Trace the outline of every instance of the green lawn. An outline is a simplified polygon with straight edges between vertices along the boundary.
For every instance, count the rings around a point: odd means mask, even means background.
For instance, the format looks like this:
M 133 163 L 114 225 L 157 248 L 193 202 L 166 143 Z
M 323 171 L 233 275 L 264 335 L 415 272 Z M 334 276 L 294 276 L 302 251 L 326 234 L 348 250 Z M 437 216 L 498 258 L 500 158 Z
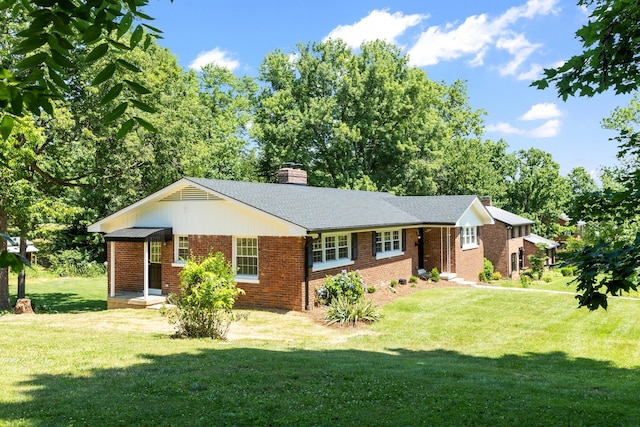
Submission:
M 577 309 L 572 295 L 497 289 L 452 288 L 427 290 L 397 300 L 383 309 L 384 320 L 366 328 L 331 328 L 315 323 L 302 313 L 251 312 L 248 319 L 232 326 L 227 342 L 170 339 L 171 328 L 156 310 L 64 311 L 32 316 L 0 316 L 3 344 L 0 348 L 0 366 L 4 366 L 0 402 L 0 425 L 147 425 L 151 426 L 226 425 L 391 425 L 573 425 L 637 425 L 640 419 L 640 407 L 635 400 L 640 392 L 640 301 L 618 299 L 611 301 L 609 310 L 592 313 Z M 85 289 L 93 302 L 95 289 L 106 290 L 103 283 L 79 280 L 33 286 L 46 299 L 45 287 L 80 300 Z

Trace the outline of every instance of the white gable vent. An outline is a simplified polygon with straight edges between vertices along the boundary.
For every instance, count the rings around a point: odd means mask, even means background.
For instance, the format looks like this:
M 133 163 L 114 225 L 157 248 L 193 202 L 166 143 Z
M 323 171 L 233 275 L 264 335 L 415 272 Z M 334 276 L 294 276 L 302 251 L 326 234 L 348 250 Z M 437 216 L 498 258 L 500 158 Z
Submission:
M 194 187 L 188 186 L 171 194 L 160 201 L 178 201 L 215 200 L 221 200 L 221 198 Z

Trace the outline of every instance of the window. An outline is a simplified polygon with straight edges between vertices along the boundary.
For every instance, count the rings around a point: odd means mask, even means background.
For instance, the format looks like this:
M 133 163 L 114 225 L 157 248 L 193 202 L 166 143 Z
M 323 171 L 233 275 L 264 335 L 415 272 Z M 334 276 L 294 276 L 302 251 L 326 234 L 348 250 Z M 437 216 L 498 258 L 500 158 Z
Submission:
M 175 252 L 176 254 L 175 258 L 176 262 L 183 262 L 187 260 L 189 256 L 189 243 L 188 236 L 177 236 L 176 241 L 176 248 Z
M 236 239 L 236 261 L 237 275 L 242 276 L 251 276 L 257 279 L 258 273 L 258 239 L 254 237 L 242 237 Z
M 389 230 L 376 233 L 376 256 L 380 257 L 381 256 L 393 254 L 400 252 L 402 247 L 401 240 L 401 234 L 400 230 Z
M 162 263 L 162 242 L 156 241 L 151 241 L 150 244 L 150 263 Z
M 473 226 L 462 227 L 461 240 L 462 238 L 462 248 L 465 249 L 474 248 L 478 246 L 477 237 L 477 227 Z
M 313 243 L 313 258 L 314 264 L 317 263 L 330 262 L 344 260 L 350 260 L 350 255 L 349 234 L 341 234 L 339 235 L 324 235 L 317 239 Z

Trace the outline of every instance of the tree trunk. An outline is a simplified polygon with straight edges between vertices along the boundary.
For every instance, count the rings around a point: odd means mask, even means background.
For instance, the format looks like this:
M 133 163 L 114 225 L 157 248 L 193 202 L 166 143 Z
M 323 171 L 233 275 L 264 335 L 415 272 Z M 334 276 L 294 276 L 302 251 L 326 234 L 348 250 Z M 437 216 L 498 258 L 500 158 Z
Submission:
M 9 293 L 8 272 L 8 268 L 2 268 L 0 271 L 0 311 L 6 311 L 12 309 L 10 302 Z M 7 216 L 2 207 L 0 202 L 0 232 L 7 234 L 8 223 Z M 6 239 L 0 238 L 0 252 L 7 249 L 7 244 Z
M 24 264 L 22 269 L 18 276 L 17 291 L 17 299 L 25 299 L 25 287 L 26 267 Z M 19 250 L 22 257 L 26 258 L 27 238 L 26 234 L 26 230 L 21 230 L 20 235 L 20 245 Z

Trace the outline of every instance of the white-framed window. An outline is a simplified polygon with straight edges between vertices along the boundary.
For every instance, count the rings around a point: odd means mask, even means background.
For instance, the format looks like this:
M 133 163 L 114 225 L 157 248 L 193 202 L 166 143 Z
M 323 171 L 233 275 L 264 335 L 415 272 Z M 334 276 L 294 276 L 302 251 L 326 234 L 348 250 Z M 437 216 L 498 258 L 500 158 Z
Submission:
M 351 245 L 351 234 L 329 234 L 323 235 L 314 240 L 312 248 L 313 250 L 313 271 L 329 268 L 353 264 L 351 257 L 352 252 Z
M 466 226 L 462 227 L 461 234 L 462 244 L 462 248 L 465 249 L 478 248 L 477 231 L 477 226 Z
M 400 230 L 387 230 L 389 231 L 378 232 L 376 236 L 376 254 L 382 254 L 392 252 L 399 252 L 402 246 L 401 243 L 401 234 Z
M 377 259 L 380 259 L 399 255 L 403 253 L 403 234 L 401 229 L 393 229 L 389 230 L 384 230 L 375 233 L 375 255 Z
M 174 257 L 174 263 L 183 264 L 188 260 L 189 254 L 189 240 L 187 235 L 176 235 L 174 241 L 175 247 L 174 252 L 175 256 Z
M 257 237 L 236 237 L 234 246 L 236 275 L 239 279 L 251 280 L 254 281 L 258 279 L 258 241 Z
M 162 263 L 162 244 L 164 243 L 157 241 L 151 241 L 150 244 L 150 260 L 149 258 L 150 263 L 155 263 L 153 264 Z

